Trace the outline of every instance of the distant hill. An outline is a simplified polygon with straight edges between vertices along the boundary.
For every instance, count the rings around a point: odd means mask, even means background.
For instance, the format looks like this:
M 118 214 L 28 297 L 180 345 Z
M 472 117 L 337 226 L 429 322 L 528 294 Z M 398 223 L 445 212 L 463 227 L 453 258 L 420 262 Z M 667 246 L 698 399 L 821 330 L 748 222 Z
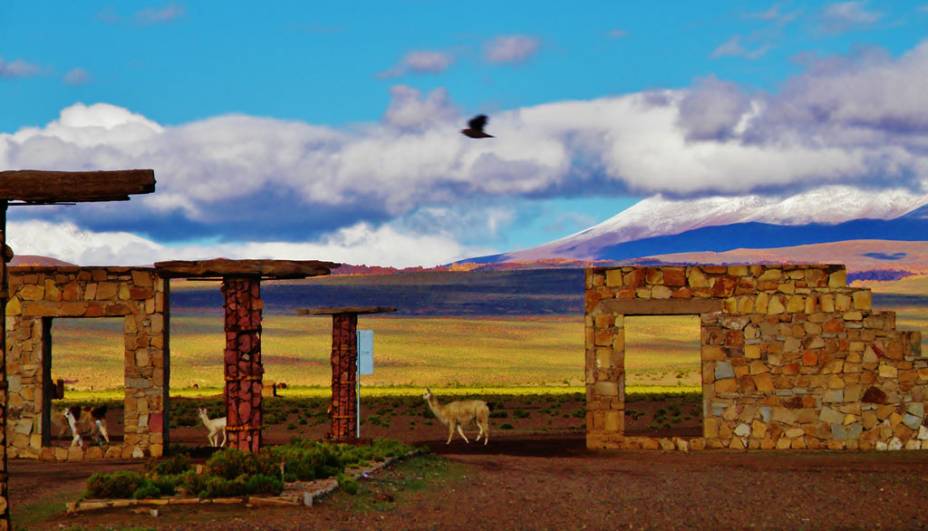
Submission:
M 34 255 L 15 255 L 13 259 L 10 263 L 11 266 L 72 266 L 76 265 L 64 261 L 49 257 Z

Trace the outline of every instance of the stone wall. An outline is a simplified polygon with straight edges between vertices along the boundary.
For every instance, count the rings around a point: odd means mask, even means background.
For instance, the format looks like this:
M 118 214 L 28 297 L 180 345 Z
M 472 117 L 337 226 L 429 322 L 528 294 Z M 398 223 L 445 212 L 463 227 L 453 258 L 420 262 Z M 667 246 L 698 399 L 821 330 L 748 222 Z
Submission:
M 818 449 L 928 449 L 925 403 L 928 398 L 928 359 L 921 356 L 921 333 L 895 330 L 895 313 L 872 310 L 870 289 L 847 287 L 845 267 L 838 265 L 703 265 L 588 269 L 586 274 L 585 323 L 588 448 L 631 448 L 696 449 L 709 448 Z M 698 314 L 701 318 L 701 353 L 704 437 L 666 439 L 624 436 L 625 373 L 624 368 L 624 315 Z
M 7 432 L 9 457 L 75 460 L 98 458 L 138 458 L 162 455 L 166 440 L 164 411 L 167 399 L 168 379 L 168 304 L 164 281 L 150 268 L 100 267 L 10 267 L 10 298 L 6 308 L 7 322 L 6 366 L 9 385 L 9 399 Z M 43 409 L 48 396 L 50 377 L 44 370 L 51 365 L 45 359 L 44 330 L 55 317 L 79 318 L 124 317 L 125 367 L 125 433 L 123 445 L 113 444 L 106 447 L 68 448 L 43 447 Z

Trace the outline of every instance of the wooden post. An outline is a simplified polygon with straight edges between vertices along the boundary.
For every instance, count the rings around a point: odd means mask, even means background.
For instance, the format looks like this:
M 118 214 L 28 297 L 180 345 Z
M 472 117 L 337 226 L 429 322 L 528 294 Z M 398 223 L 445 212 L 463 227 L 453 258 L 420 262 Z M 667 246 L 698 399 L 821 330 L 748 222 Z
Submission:
M 4 251 L 3 256 L 0 260 L 0 443 L 0 451 L 2 455 L 0 459 L 0 531 L 4 531 L 10 528 L 10 511 L 8 495 L 8 469 L 6 445 L 8 400 L 8 385 L 6 367 L 6 327 L 5 312 L 9 295 L 8 290 L 8 276 L 6 252 L 6 217 L 8 200 L 0 200 L 0 251 Z
M 255 453 L 261 448 L 262 410 L 262 384 L 263 370 L 260 339 L 261 334 L 262 306 L 260 295 L 260 277 L 254 276 L 240 277 L 227 276 L 223 278 L 222 290 L 225 300 L 225 323 L 226 345 L 224 356 L 225 366 L 225 384 L 224 396 L 226 408 L 228 446 Z
M 355 429 L 357 420 L 356 396 L 357 358 L 358 360 L 356 331 L 358 318 L 356 313 L 339 313 L 333 315 L 333 329 L 331 359 L 332 373 L 332 408 L 330 438 L 338 442 L 356 441 L 356 433 Z

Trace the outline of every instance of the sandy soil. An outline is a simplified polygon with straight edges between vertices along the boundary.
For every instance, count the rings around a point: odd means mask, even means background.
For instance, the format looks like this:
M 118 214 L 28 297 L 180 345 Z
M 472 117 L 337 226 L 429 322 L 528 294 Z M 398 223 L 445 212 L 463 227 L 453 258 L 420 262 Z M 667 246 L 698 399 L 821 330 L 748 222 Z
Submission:
M 489 446 L 467 445 L 457 439 L 449 447 L 444 444 L 445 431 L 439 424 L 424 425 L 425 417 L 394 415 L 383 432 L 404 434 L 403 440 L 428 444 L 447 470 L 429 480 L 410 462 L 363 482 L 360 495 L 337 494 L 310 508 L 250 509 L 242 507 L 162 509 L 157 518 L 124 511 L 86 514 L 78 517 L 58 516 L 32 528 L 140 526 L 168 529 L 456 529 L 701 528 L 710 529 L 744 527 L 783 528 L 922 528 L 928 526 L 928 452 L 860 453 L 802 452 L 798 453 L 709 451 L 686 454 L 651 452 L 590 452 L 585 449 L 579 418 L 542 413 L 528 409 L 533 403 L 508 404 L 530 413 L 526 419 L 496 418 L 494 424 L 513 423 L 512 431 L 495 428 Z M 16 507 L 78 491 L 90 472 L 141 465 L 120 463 L 56 464 L 12 460 L 10 487 L 15 519 Z M 271 429 L 268 439 L 285 438 L 295 430 Z M 636 404 L 633 408 L 644 410 L 668 409 L 668 404 Z M 204 429 L 187 428 L 189 437 L 205 439 Z M 545 417 L 557 417 L 569 426 L 549 425 Z M 305 426 L 306 435 L 325 426 Z M 537 422 L 539 430 L 531 434 L 530 422 Z M 571 411 L 575 404 L 563 404 L 564 411 Z M 405 423 L 416 421 L 413 431 Z
M 452 479 L 431 484 L 423 490 L 394 493 L 383 487 L 399 479 L 400 470 L 390 470 L 365 483 L 367 497 L 383 501 L 378 506 L 358 505 L 357 499 L 341 492 L 310 509 L 166 509 L 156 518 L 124 511 L 55 518 L 46 526 L 140 526 L 173 529 L 293 529 L 310 527 L 328 529 L 554 529 L 671 528 L 690 527 L 711 529 L 741 527 L 788 528 L 916 528 L 928 526 L 924 505 L 928 502 L 928 454 L 921 452 L 866 454 L 811 452 L 795 454 L 764 452 L 751 453 L 707 452 L 674 455 L 655 452 L 592 453 L 583 449 L 582 439 L 540 437 L 498 439 L 485 448 L 461 443 L 446 447 L 436 440 L 434 447 L 459 471 Z M 13 468 L 12 492 L 25 492 L 23 472 L 35 477 L 61 472 L 52 465 L 30 463 Z M 13 502 L 21 501 L 21 494 L 14 494 Z

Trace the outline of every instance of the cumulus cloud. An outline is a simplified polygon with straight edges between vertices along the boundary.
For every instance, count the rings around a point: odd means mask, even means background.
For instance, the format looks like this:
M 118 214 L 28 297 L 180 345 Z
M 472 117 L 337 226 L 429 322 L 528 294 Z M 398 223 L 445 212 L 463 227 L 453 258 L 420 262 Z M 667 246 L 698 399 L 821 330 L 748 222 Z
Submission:
M 405 85 L 398 85 L 391 88 L 391 101 L 387 109 L 385 117 L 386 123 L 401 129 L 420 130 L 436 124 L 442 124 L 458 118 L 458 113 L 451 101 L 446 89 L 438 88 L 423 97 L 419 90 Z
M 340 229 L 314 241 L 300 242 L 272 241 L 205 244 L 199 243 L 169 246 L 130 233 L 119 231 L 94 232 L 80 229 L 72 223 L 53 223 L 37 220 L 10 222 L 8 228 L 8 241 L 16 254 L 48 256 L 80 265 L 149 265 L 157 261 L 170 260 L 192 260 L 222 257 L 237 259 L 261 259 L 324 260 L 342 263 L 406 267 L 418 265 L 429 266 L 442 264 L 470 256 L 492 253 L 492 248 L 463 246 L 446 234 L 440 233 L 421 234 L 401 231 L 389 224 L 376 227 L 362 223 Z
M 920 88 L 928 75 L 928 42 L 897 58 L 870 51 L 845 57 L 813 59 L 777 93 L 752 92 L 713 77 L 697 81 L 691 89 L 654 91 L 588 100 L 555 102 L 495 113 L 491 121 L 496 138 L 477 142 L 458 134 L 460 117 L 444 88 L 427 93 L 396 85 L 383 121 L 338 128 L 242 115 L 227 115 L 166 127 L 149 118 L 117 106 L 74 104 L 48 125 L 0 135 L 0 168 L 95 169 L 150 167 L 156 169 L 157 193 L 134 198 L 130 204 L 110 203 L 11 211 L 11 221 L 50 220 L 97 232 L 133 231 L 159 242 L 213 237 L 222 242 L 322 242 L 342 229 L 364 225 L 371 234 L 386 226 L 402 235 L 422 235 L 443 210 L 466 203 L 498 227 L 514 221 L 504 210 L 493 211 L 494 202 L 513 198 L 567 196 L 589 193 L 661 194 L 669 200 L 705 197 L 789 196 L 830 186 L 845 186 L 871 193 L 892 188 L 921 198 L 928 182 L 928 98 Z M 442 228 L 449 242 L 463 241 L 475 218 L 458 217 L 461 233 Z
M 378 76 L 384 78 L 398 77 L 410 73 L 425 73 L 434 74 L 442 72 L 449 68 L 454 61 L 453 56 L 449 53 L 437 51 L 414 51 L 406 54 L 399 64 L 388 70 L 380 73 Z
M 185 14 L 185 8 L 181 5 L 171 3 L 164 6 L 155 8 L 155 7 L 148 8 L 138 11 L 135 16 L 136 20 L 143 24 L 157 24 L 170 22 L 181 17 Z
M 511 64 L 524 62 L 536 54 L 540 46 L 540 39 L 526 35 L 509 35 L 496 37 L 485 45 L 484 55 L 487 60 L 493 63 L 509 63 Z
M 6 61 L 0 56 L 0 78 L 15 78 L 32 77 L 41 74 L 41 68 L 34 64 L 28 62 L 21 59 L 17 59 L 12 61 Z
M 758 59 L 767 53 L 770 49 L 770 45 L 762 45 L 752 49 L 746 48 L 741 42 L 741 36 L 735 35 L 718 46 L 711 54 L 711 58 L 732 57 L 738 57 L 753 60 Z
M 64 75 L 63 79 L 66 84 L 73 85 L 80 85 L 88 83 L 90 79 L 89 73 L 83 68 L 73 68 Z
M 865 1 L 846 1 L 827 5 L 823 10 L 821 14 L 821 28 L 827 32 L 837 33 L 863 27 L 869 26 L 879 21 L 882 17 L 882 13 L 868 9 Z
M 732 137 L 751 106 L 750 98 L 735 84 L 722 81 L 712 76 L 697 81 L 693 89 L 689 90 L 680 101 L 679 112 L 680 123 L 686 132 L 687 139 L 708 140 L 723 140 Z

